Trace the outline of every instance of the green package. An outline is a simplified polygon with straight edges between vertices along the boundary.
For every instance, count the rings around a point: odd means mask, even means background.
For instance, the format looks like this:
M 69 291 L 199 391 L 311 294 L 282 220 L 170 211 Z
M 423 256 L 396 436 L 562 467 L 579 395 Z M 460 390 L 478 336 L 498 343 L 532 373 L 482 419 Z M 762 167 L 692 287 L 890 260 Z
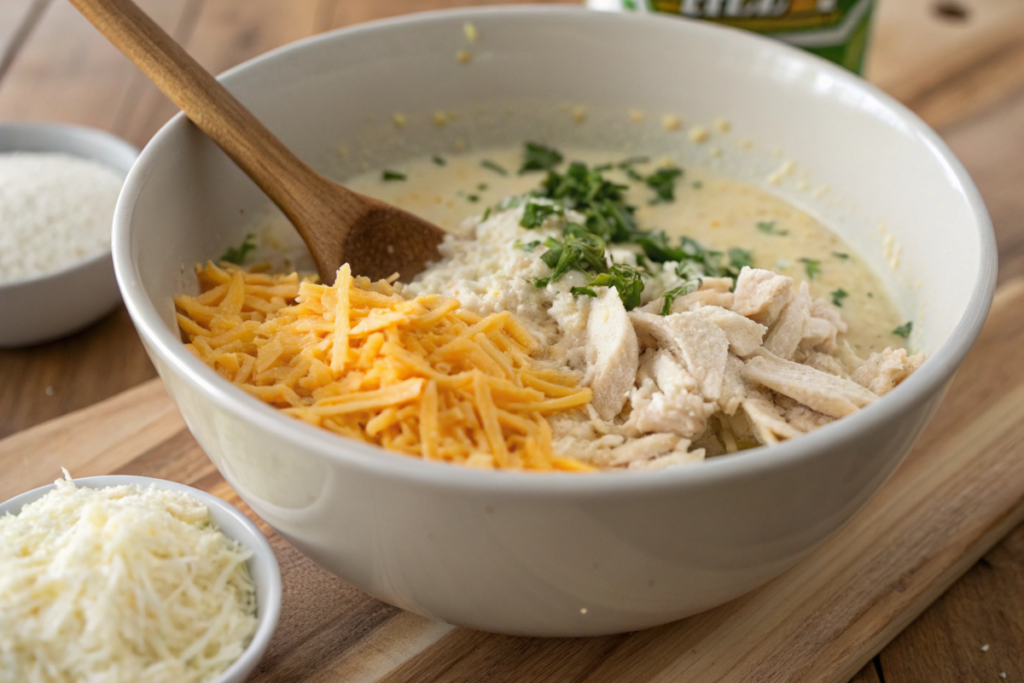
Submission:
M 873 0 L 587 0 L 587 5 L 593 9 L 656 12 L 709 21 L 751 31 L 780 40 L 828 59 L 858 74 L 862 73 L 868 42 Z

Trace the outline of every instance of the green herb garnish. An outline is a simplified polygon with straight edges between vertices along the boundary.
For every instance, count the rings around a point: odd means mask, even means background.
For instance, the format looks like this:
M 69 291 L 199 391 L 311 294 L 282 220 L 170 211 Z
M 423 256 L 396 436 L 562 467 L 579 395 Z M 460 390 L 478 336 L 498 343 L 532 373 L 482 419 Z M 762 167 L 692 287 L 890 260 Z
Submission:
M 696 180 L 691 183 L 692 188 L 695 189 L 702 189 L 703 185 L 702 181 L 698 180 Z
M 832 252 L 832 255 L 837 258 L 844 260 L 846 260 L 850 259 L 850 255 L 846 253 L 836 252 Z
M 757 229 L 766 234 L 780 236 L 785 236 L 789 234 L 789 232 L 785 230 L 778 230 L 775 226 L 775 221 L 769 222 L 757 222 Z
M 237 247 L 228 248 L 220 257 L 219 261 L 231 263 L 237 265 L 241 265 L 249 253 L 257 248 L 253 241 L 254 235 L 250 233 L 246 235 L 242 243 Z
M 671 309 L 675 299 L 680 296 L 684 296 L 698 290 L 702 283 L 700 279 L 689 281 L 679 286 L 665 292 L 662 296 L 663 303 L 660 312 L 663 316 L 671 313 Z
M 570 290 L 572 294 L 577 296 L 582 295 L 597 297 L 593 287 L 615 287 L 618 291 L 624 306 L 627 311 L 635 308 L 641 304 L 641 294 L 644 288 L 640 272 L 634 267 L 624 264 L 613 264 L 607 271 L 592 277 L 585 287 L 574 287 Z
M 405 174 L 398 172 L 390 170 L 384 170 L 382 173 L 382 180 L 387 181 L 404 181 L 408 178 Z
M 644 176 L 634 169 L 633 166 L 637 164 L 647 163 L 650 159 L 647 157 L 630 157 L 616 164 L 616 167 L 621 170 L 631 179 L 635 181 L 641 182 L 645 180 Z
M 474 194 L 466 194 L 466 199 L 470 202 L 474 203 L 478 202 L 480 198 L 478 195 Z
M 446 166 L 446 161 L 443 157 L 435 155 L 432 158 L 433 163 L 439 166 Z
M 801 258 L 800 261 L 805 264 L 805 270 L 809 279 L 813 279 L 816 275 L 821 273 L 821 261 L 808 258 Z
M 579 224 L 571 223 L 566 226 L 561 241 L 554 238 L 549 238 L 543 242 L 548 249 L 540 258 L 553 270 L 551 276 L 537 286 L 545 286 L 550 282 L 555 282 L 571 270 L 600 273 L 606 270 L 605 253 L 605 242 L 598 236 L 588 232 Z
M 543 203 L 535 201 L 527 201 L 524 210 L 523 216 L 520 222 L 520 226 L 530 229 L 533 229 L 541 226 L 546 218 L 553 215 L 564 216 L 564 207 L 558 204 L 547 203 Z
M 508 172 L 505 168 L 493 161 L 485 159 L 480 162 L 480 165 L 484 168 L 491 170 L 503 176 L 507 176 Z
M 846 298 L 849 294 L 844 289 L 840 288 L 831 293 L 832 301 L 834 305 L 838 307 L 842 307 L 842 300 Z
M 657 263 L 677 262 L 676 273 L 688 280 L 706 276 L 717 277 L 736 277 L 743 266 L 752 266 L 753 262 L 752 254 L 747 250 L 739 248 L 732 248 L 726 253 L 705 248 L 692 238 L 682 236 L 679 247 L 671 247 L 664 231 L 651 231 L 636 234 L 632 241 L 642 247 L 647 258 Z
M 656 198 L 649 203 L 653 204 L 669 202 L 674 201 L 675 182 L 683 173 L 682 169 L 675 167 L 662 168 L 645 178 L 645 184 L 656 192 Z
M 525 145 L 523 162 L 518 172 L 520 175 L 532 171 L 549 171 L 562 162 L 563 156 L 560 152 L 540 144 L 527 142 Z
M 627 187 L 607 180 L 600 173 L 579 162 L 572 162 L 565 173 L 549 172 L 541 186 L 533 195 L 554 200 L 586 216 L 586 229 L 609 242 L 628 242 L 638 230 L 633 215 L 635 209 L 624 202 L 624 193 Z
M 893 334 L 905 339 L 909 338 L 913 328 L 913 324 L 912 321 L 908 321 L 908 322 L 901 326 L 893 330 Z
M 528 228 L 539 227 L 548 216 L 572 210 L 585 216 L 584 224 L 571 223 L 564 228 L 562 240 L 550 238 L 543 243 L 547 250 L 539 256 L 552 271 L 550 277 L 534 279 L 535 286 L 543 287 L 557 280 L 570 270 L 586 271 L 592 278 L 605 273 L 613 273 L 606 280 L 632 302 L 636 292 L 643 292 L 642 269 L 655 274 L 661 270 L 657 264 L 672 263 L 676 274 L 688 283 L 704 277 L 737 277 L 744 266 L 753 266 L 753 257 L 749 250 L 734 248 L 724 252 L 706 248 L 687 236 L 671 242 L 662 230 L 639 230 L 635 218 L 635 208 L 624 201 L 627 186 L 607 180 L 600 171 L 614 168 L 611 164 L 591 168 L 580 162 L 572 162 L 563 173 L 550 170 L 539 188 L 527 196 L 508 198 L 497 205 L 495 210 L 504 210 L 526 203 L 521 225 Z M 620 264 L 607 265 L 605 249 L 606 244 L 631 244 L 639 246 L 644 253 L 636 255 L 639 268 Z M 649 185 L 667 202 L 674 196 L 674 185 L 683 170 L 674 168 L 657 171 Z M 624 169 L 647 159 L 627 159 L 613 166 Z M 589 282 L 585 287 L 577 288 L 579 295 L 589 295 L 595 285 Z M 553 204 L 537 202 L 537 198 L 549 199 Z
M 479 183 L 477 187 L 478 192 L 479 191 L 486 191 L 489 187 L 487 183 Z
M 541 245 L 541 242 L 538 240 L 534 240 L 521 246 L 522 250 L 529 252 L 533 252 L 537 247 Z
M 734 277 L 738 275 L 739 271 L 744 267 L 753 267 L 753 256 L 750 251 L 740 248 L 731 248 L 728 250 L 729 262 L 729 267 L 731 271 L 735 271 L 735 275 L 730 275 Z

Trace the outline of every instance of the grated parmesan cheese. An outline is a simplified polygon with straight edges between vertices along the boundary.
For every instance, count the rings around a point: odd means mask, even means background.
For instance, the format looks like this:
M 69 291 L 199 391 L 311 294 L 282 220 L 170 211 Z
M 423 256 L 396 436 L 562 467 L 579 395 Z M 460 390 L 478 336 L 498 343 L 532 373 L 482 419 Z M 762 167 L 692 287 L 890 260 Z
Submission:
M 66 479 L 58 480 L 55 488 L 17 514 L 0 517 L 0 680 L 33 683 L 84 681 L 99 683 L 196 683 L 212 680 L 239 657 L 257 628 L 255 591 L 245 562 L 252 553 L 226 536 L 211 523 L 207 507 L 189 495 L 153 487 L 124 486 L 95 489 L 75 486 L 65 471 Z
M 0 155 L 0 283 L 30 278 L 61 269 L 98 255 L 110 248 L 110 236 L 114 210 L 123 179 L 117 172 L 97 162 L 61 154 L 11 153 Z

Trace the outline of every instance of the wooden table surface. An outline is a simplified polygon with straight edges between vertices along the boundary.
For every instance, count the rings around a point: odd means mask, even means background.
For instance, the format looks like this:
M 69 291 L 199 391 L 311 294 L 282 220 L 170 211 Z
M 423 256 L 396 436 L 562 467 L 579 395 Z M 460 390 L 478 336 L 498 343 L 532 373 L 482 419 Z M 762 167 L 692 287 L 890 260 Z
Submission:
M 909 106 L 935 127 L 964 163 L 981 189 L 995 225 L 1000 253 L 1000 283 L 1024 274 L 1024 0 L 880 0 L 868 70 L 868 78 Z M 87 125 L 111 131 L 141 147 L 176 109 L 63 0 L 0 0 L 0 120 L 51 120 Z M 859 683 L 928 683 L 1012 680 L 1023 668 L 1003 680 L 990 658 L 996 653 L 1024 655 L 1024 525 L 1001 542 L 853 679 Z M 0 438 L 99 401 L 156 376 L 122 307 L 90 329 L 59 342 L 24 350 L 0 351 Z M 456 0 L 140 0 L 140 4 L 206 67 L 216 73 L 275 47 L 317 32 L 405 12 L 470 4 Z

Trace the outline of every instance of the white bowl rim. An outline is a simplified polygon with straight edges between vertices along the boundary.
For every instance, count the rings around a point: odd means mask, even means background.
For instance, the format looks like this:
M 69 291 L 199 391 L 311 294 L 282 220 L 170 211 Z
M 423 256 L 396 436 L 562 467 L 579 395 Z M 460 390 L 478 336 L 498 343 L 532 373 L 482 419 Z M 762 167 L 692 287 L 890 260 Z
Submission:
M 208 507 L 215 508 L 241 522 L 255 539 L 256 547 L 249 547 L 253 552 L 253 561 L 264 565 L 269 599 L 267 604 L 257 604 L 259 625 L 251 640 L 239 657 L 210 683 L 228 683 L 245 671 L 251 670 L 263 655 L 277 626 L 280 614 L 282 598 L 282 587 L 279 563 L 267 539 L 251 519 L 231 504 L 214 495 L 187 485 L 163 479 L 134 475 L 101 475 L 73 479 L 74 485 L 92 488 L 102 488 L 134 484 L 155 487 L 185 493 L 199 499 Z M 16 508 L 19 512 L 23 506 L 40 498 L 55 487 L 55 482 L 28 491 L 0 503 L 0 517 Z
M 762 36 L 704 22 L 647 13 L 605 13 L 573 7 L 529 5 L 450 9 L 416 13 L 356 25 L 295 41 L 236 66 L 217 77 L 228 86 L 241 73 L 280 56 L 344 36 L 385 31 L 398 26 L 439 21 L 471 21 L 477 17 L 527 14 L 572 16 L 582 21 L 673 22 L 693 31 L 717 32 L 720 40 L 756 40 L 826 73 L 830 78 L 871 95 L 921 141 L 959 184 L 975 219 L 979 249 L 978 273 L 965 314 L 945 341 L 915 373 L 873 405 L 801 437 L 779 444 L 712 458 L 691 465 L 656 471 L 604 472 L 589 476 L 566 473 L 479 470 L 415 458 L 351 440 L 291 418 L 231 385 L 187 351 L 179 336 L 168 330 L 154 305 L 148 300 L 132 259 L 130 233 L 132 209 L 148 175 L 147 164 L 163 141 L 188 122 L 183 113 L 176 114 L 149 142 L 127 179 L 115 212 L 113 243 L 115 270 L 126 305 L 139 331 L 154 351 L 220 408 L 285 440 L 345 465 L 395 479 L 441 489 L 487 491 L 495 494 L 590 497 L 614 492 L 626 494 L 703 484 L 744 475 L 755 475 L 814 457 L 827 457 L 828 446 L 857 440 L 859 434 L 879 428 L 893 412 L 918 404 L 942 390 L 979 336 L 992 302 L 996 281 L 997 252 L 993 227 L 980 194 L 965 168 L 935 131 L 901 103 L 850 72 L 822 58 Z
M 0 129 L 18 129 L 44 132 L 48 130 L 68 130 L 93 137 L 102 144 L 112 147 L 121 147 L 123 151 L 134 153 L 136 161 L 142 153 L 135 145 L 107 131 L 85 126 L 55 122 L 15 122 L 0 122 Z M 104 250 L 86 259 L 70 263 L 58 269 L 25 278 L 0 282 L 0 295 L 5 289 L 17 286 L 38 284 L 50 280 L 55 280 L 82 270 L 88 270 L 112 258 L 112 245 Z M 0 154 L 18 153 L 26 150 L 10 149 L 12 150 L 0 150 Z M 101 160 L 93 157 L 82 157 L 112 167 Z M 60 149 L 53 149 L 49 153 L 61 153 Z M 64 152 L 73 156 L 81 156 L 70 152 Z M 125 173 L 125 183 L 129 174 Z

